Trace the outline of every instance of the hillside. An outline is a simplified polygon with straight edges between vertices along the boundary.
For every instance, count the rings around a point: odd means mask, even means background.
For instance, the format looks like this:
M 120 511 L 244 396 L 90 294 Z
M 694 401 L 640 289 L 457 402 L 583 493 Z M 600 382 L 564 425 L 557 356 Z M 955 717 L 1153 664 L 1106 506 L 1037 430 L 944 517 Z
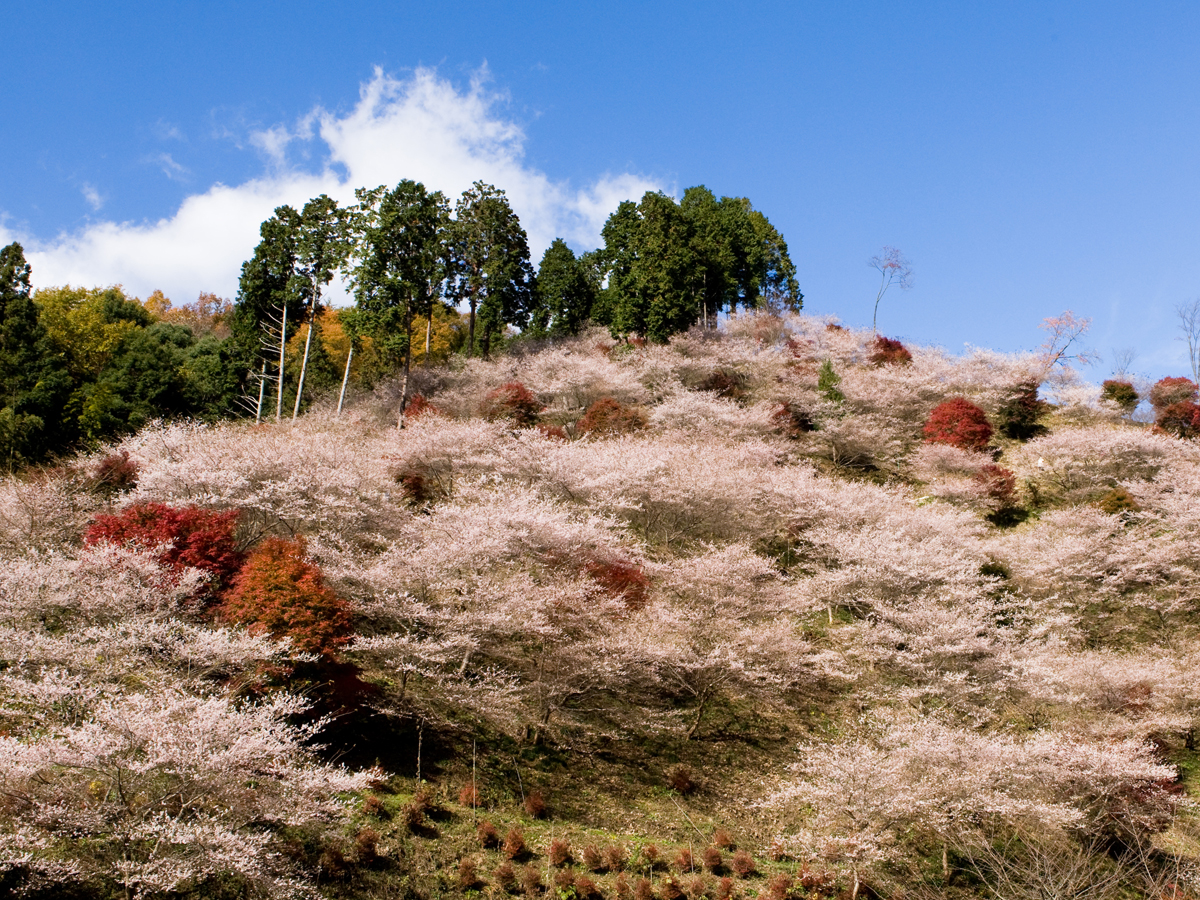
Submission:
M 816 318 L 733 315 L 716 331 L 693 329 L 663 345 L 617 344 L 600 330 L 507 356 L 412 370 L 415 399 L 400 430 L 396 383 L 350 398 L 340 418 L 328 396 L 291 425 L 156 423 L 102 452 L 0 481 L 0 886 L 22 897 L 440 896 L 521 895 L 587 900 L 849 897 L 1192 897 L 1200 890 L 1195 731 L 1200 713 L 1200 449 L 1134 420 L 1067 372 L 1033 356 L 900 348 Z

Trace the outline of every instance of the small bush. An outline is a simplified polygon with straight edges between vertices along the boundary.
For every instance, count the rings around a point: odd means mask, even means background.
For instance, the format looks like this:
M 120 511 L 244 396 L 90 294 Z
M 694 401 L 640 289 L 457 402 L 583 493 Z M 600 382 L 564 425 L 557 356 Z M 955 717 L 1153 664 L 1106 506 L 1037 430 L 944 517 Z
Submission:
M 707 878 L 703 876 L 697 876 L 689 880 L 687 887 L 687 894 L 690 900 L 703 900 L 709 896 L 709 882 Z
M 781 873 L 770 878 L 767 887 L 766 895 L 769 900 L 788 900 L 790 894 L 794 885 L 794 879 L 789 875 Z
M 358 830 L 354 837 L 355 851 L 355 858 L 360 865 L 367 866 L 373 865 L 378 859 L 378 846 L 380 839 L 380 834 L 369 826 Z
M 534 819 L 543 819 L 546 815 L 546 805 L 543 796 L 540 791 L 532 791 L 525 797 L 524 806 L 526 813 Z
M 819 368 L 817 388 L 820 394 L 827 400 L 833 403 L 840 404 L 845 401 L 845 397 L 838 387 L 843 379 L 834 371 L 831 359 L 825 359 Z
M 676 868 L 682 873 L 687 873 L 692 871 L 696 868 L 692 853 L 690 848 L 684 847 L 679 850 L 674 863 Z
M 498 847 L 500 843 L 500 839 L 496 828 L 489 820 L 482 820 L 477 825 L 476 830 L 478 839 L 482 847 L 486 849 L 490 849 Z
M 640 878 L 635 882 L 634 889 L 634 900 L 656 900 L 656 896 L 651 882 L 645 878 Z
M 513 827 L 506 836 L 502 847 L 502 851 L 506 857 L 512 860 L 519 860 L 525 858 L 528 854 L 528 850 L 522 830 L 518 827 Z
M 734 400 L 740 400 L 745 398 L 747 394 L 745 386 L 746 378 L 742 373 L 728 369 L 717 369 L 707 376 L 699 385 L 699 390 L 714 393 L 723 398 Z
M 139 464 L 129 456 L 128 451 L 123 450 L 104 456 L 96 465 L 92 476 L 98 492 L 106 494 L 118 493 L 130 490 L 136 486 L 140 470 Z
M 715 900 L 731 900 L 734 893 L 734 883 L 732 879 L 728 877 L 723 877 L 719 880 L 715 894 Z
M 1132 413 L 1140 401 L 1140 397 L 1132 384 L 1126 381 L 1112 380 L 1105 380 L 1102 386 L 1101 399 L 1115 404 L 1127 414 Z
M 911 352 L 898 340 L 877 336 L 873 343 L 869 360 L 872 365 L 879 367 L 886 365 L 910 365 L 913 358 Z
M 993 433 L 985 412 L 979 407 L 963 398 L 953 398 L 940 404 L 932 410 L 923 428 L 925 442 L 947 444 L 962 449 L 980 452 L 986 449 Z
M 408 466 L 399 471 L 395 476 L 396 482 L 400 485 L 402 494 L 407 504 L 419 510 L 431 505 L 438 493 L 435 489 L 425 470 L 420 467 Z
M 1015 493 L 1016 481 L 1015 474 L 1010 470 L 994 464 L 984 464 L 972 478 L 980 487 L 986 497 L 998 508 L 1006 507 L 1011 505 Z
M 726 850 L 732 850 L 736 849 L 735 845 L 732 838 L 727 829 L 722 827 L 714 830 L 712 841 L 714 847 Z
M 1190 401 L 1194 402 L 1197 398 L 1197 385 L 1192 380 L 1182 377 L 1165 377 L 1154 384 L 1151 389 L 1149 399 L 1156 411 L 1161 411 L 1175 404 Z
M 739 878 L 747 878 L 754 874 L 756 870 L 756 865 L 752 856 L 747 852 L 743 850 L 735 853 L 731 861 L 730 868 Z
M 661 863 L 661 853 L 656 844 L 651 843 L 644 846 L 641 850 L 640 855 L 647 868 L 652 871 Z
M 318 860 L 318 868 L 321 874 L 325 879 L 339 881 L 348 878 L 350 873 L 350 868 L 342 848 L 338 846 L 327 846 L 323 850 Z
M 1140 511 L 1141 507 L 1133 496 L 1125 488 L 1117 487 L 1105 494 L 1096 504 L 1105 514 L 1114 515 L 1123 513 Z
M 486 395 L 482 409 L 483 416 L 488 419 L 510 419 L 519 427 L 534 427 L 538 422 L 542 406 L 533 394 L 521 382 L 509 382 L 491 391 Z
M 624 406 L 610 396 L 595 401 L 576 424 L 576 429 L 579 434 L 590 434 L 598 436 L 615 435 L 629 433 L 645 428 L 647 423 L 645 415 L 638 410 Z
M 997 411 L 996 417 L 1000 433 L 1007 438 L 1022 441 L 1026 441 L 1045 433 L 1047 429 L 1038 422 L 1048 409 L 1048 405 L 1038 398 L 1039 384 L 1035 382 L 1025 382 L 1016 386 L 1008 400 Z
M 810 892 L 823 893 L 832 893 L 836 880 L 834 874 L 828 871 L 811 869 L 807 864 L 800 871 L 798 880 L 801 886 Z
M 678 793 L 685 796 L 691 793 L 695 790 L 696 786 L 693 776 L 692 770 L 687 765 L 677 765 L 670 770 L 667 775 L 668 785 Z
M 781 404 L 771 417 L 772 424 L 775 431 L 793 439 L 803 434 L 814 431 L 816 427 L 810 413 L 792 402 L 788 401 Z
M 539 867 L 531 864 L 525 867 L 523 871 L 521 880 L 523 889 L 527 894 L 534 895 L 542 892 L 543 888 L 543 884 Z
M 464 859 L 460 861 L 457 871 L 457 882 L 459 887 L 464 890 L 471 890 L 479 888 L 481 884 L 475 862 L 470 859 Z
M 575 892 L 579 900 L 602 900 L 603 894 L 596 882 L 587 876 L 579 876 L 575 882 Z
M 585 868 L 594 873 L 602 872 L 605 868 L 601 853 L 597 847 L 592 844 L 588 844 L 583 849 L 581 853 L 582 862 Z
M 1180 438 L 1189 439 L 1196 437 L 1200 432 L 1200 406 L 1189 400 L 1177 402 L 1160 409 L 1155 423 L 1158 428 L 1167 433 Z
M 555 887 L 558 892 L 560 897 L 569 897 L 574 893 L 576 884 L 576 875 L 574 871 L 566 867 L 555 873 L 553 881 Z
M 626 874 L 622 871 L 615 880 L 615 893 L 617 900 L 633 900 L 634 896 L 633 889 Z
M 674 877 L 667 877 L 661 884 L 661 897 L 665 900 L 684 900 L 686 894 Z
M 229 621 L 246 625 L 252 633 L 265 632 L 276 638 L 289 638 L 297 649 L 330 658 L 350 639 L 352 622 L 349 604 L 324 584 L 323 576 L 318 566 L 307 559 L 304 540 L 290 541 L 270 537 L 252 553 L 236 577 L 232 589 L 221 604 L 221 616 Z
M 495 871 L 494 876 L 497 884 L 504 892 L 510 892 L 517 886 L 517 878 L 515 870 L 511 862 L 506 860 L 501 863 Z
M 622 600 L 629 610 L 634 611 L 644 608 L 647 602 L 650 580 L 641 566 L 622 560 L 605 561 L 599 560 L 591 560 L 585 563 L 584 570 L 594 583 L 611 596 Z
M 548 857 L 551 865 L 560 868 L 569 865 L 573 860 L 570 846 L 568 841 L 564 839 L 553 840 L 548 851 Z
M 361 806 L 361 810 L 364 815 L 379 818 L 387 818 L 387 810 L 382 800 L 376 795 L 372 794 L 366 796 Z
M 481 804 L 481 798 L 480 793 L 476 785 L 471 782 L 466 782 L 459 791 L 458 801 L 460 805 L 472 808 L 478 808 Z
M 406 419 L 415 419 L 425 415 L 441 415 L 443 411 L 431 403 L 422 395 L 418 393 L 411 396 L 405 408 L 404 415 Z
M 628 856 L 625 847 L 619 844 L 608 845 L 604 852 L 604 863 L 607 869 L 614 872 L 621 872 L 625 867 L 628 860 Z
M 96 516 L 84 535 L 85 545 L 91 546 L 102 543 L 134 547 L 157 552 L 157 558 L 162 564 L 178 571 L 186 567 L 197 568 L 210 574 L 218 587 L 226 584 L 245 562 L 245 555 L 238 549 L 234 534 L 239 516 L 236 510 L 218 512 L 191 506 L 178 508 L 159 503 L 140 503 L 129 506 L 119 513 Z
M 553 440 L 568 441 L 569 437 L 565 429 L 559 425 L 537 424 L 537 429 L 545 438 Z
M 724 860 L 720 851 L 716 846 L 708 846 L 703 852 L 702 856 L 704 867 L 712 873 L 717 874 L 723 869 L 724 864 Z

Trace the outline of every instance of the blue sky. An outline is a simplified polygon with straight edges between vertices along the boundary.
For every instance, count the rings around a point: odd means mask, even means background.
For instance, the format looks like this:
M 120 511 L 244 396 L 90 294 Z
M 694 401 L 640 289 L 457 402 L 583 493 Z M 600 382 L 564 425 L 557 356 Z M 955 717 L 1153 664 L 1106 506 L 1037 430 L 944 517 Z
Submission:
M 915 265 L 914 289 L 884 298 L 880 330 L 915 342 L 1021 351 L 1039 343 L 1038 322 L 1067 308 L 1094 320 L 1089 343 L 1110 358 L 1113 349 L 1135 348 L 1134 370 L 1156 377 L 1188 371 L 1172 308 L 1200 295 L 1200 49 L 1200 5 L 1179 3 L 580 3 L 15 3 L 7 6 L 13 34 L 0 64 L 7 116 L 0 169 L 0 240 L 21 239 L 33 263 L 35 284 L 121 282 L 142 297 L 158 286 L 179 302 L 207 289 L 232 296 L 240 263 L 253 249 L 258 223 L 279 202 L 299 203 L 322 190 L 350 199 L 353 187 L 413 177 L 455 193 L 478 177 L 509 190 L 538 254 L 556 233 L 585 249 L 616 202 L 651 187 L 676 192 L 702 182 L 719 194 L 748 196 L 788 239 L 808 309 L 868 326 L 877 281 L 865 262 L 885 244 L 901 247 Z M 1085 374 L 1099 380 L 1112 368 L 1108 359 Z

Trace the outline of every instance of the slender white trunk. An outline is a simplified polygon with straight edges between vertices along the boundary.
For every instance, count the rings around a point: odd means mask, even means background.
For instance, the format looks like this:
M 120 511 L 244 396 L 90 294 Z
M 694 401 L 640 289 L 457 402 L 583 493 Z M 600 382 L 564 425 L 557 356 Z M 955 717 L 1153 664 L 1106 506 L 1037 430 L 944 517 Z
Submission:
M 312 335 L 315 328 L 316 318 L 317 295 L 315 291 L 316 286 L 314 284 L 314 294 L 310 312 L 309 328 L 306 338 L 302 364 L 292 418 L 293 422 L 297 419 L 300 408 L 308 358 Z
M 280 349 L 278 383 L 278 393 L 276 413 L 276 420 L 278 424 L 281 420 L 281 414 L 283 397 L 284 381 L 284 371 L 286 340 L 286 301 L 283 306 L 280 335 Z
M 260 387 L 256 411 L 256 425 L 261 423 L 262 411 L 264 399 L 266 375 L 265 376 L 266 365 L 265 360 L 262 365 L 262 369 L 260 377 Z
M 432 307 L 427 320 L 427 325 L 425 341 L 425 354 L 423 362 L 424 366 L 428 367 L 431 347 L 431 331 L 433 314 Z
M 353 354 L 353 346 L 351 345 L 346 363 L 344 376 L 339 397 L 339 401 L 337 409 L 337 414 L 339 418 L 342 411 L 344 400 Z

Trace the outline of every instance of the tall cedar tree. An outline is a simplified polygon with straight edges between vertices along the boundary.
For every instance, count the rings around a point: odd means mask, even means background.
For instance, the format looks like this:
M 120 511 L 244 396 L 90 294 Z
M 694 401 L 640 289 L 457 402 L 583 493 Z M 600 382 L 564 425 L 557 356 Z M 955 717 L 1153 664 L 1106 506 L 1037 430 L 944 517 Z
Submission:
M 595 290 L 582 263 L 561 238 L 556 238 L 544 254 L 540 263 L 534 289 L 535 301 L 529 324 L 529 331 L 536 336 L 548 335 L 560 336 L 577 334 L 590 317 L 595 296 Z
M 307 202 L 300 216 L 295 239 L 296 251 L 294 272 L 291 281 L 290 292 L 300 297 L 307 308 L 308 327 L 293 411 L 293 419 L 297 418 L 301 405 L 313 334 L 318 328 L 318 315 L 322 288 L 332 280 L 335 270 L 344 264 L 348 251 L 346 217 L 333 198 L 323 194 Z
M 293 207 L 285 205 L 276 208 L 272 217 L 264 221 L 260 227 L 260 240 L 251 259 L 243 263 L 231 326 L 236 355 L 242 375 L 248 384 L 259 372 L 265 362 L 268 371 L 279 362 L 279 346 L 267 347 L 265 329 L 285 312 L 289 327 L 303 318 L 305 298 L 292 290 L 297 258 L 297 240 L 301 216 Z
M 383 186 L 370 190 L 359 190 L 353 228 L 357 262 L 352 274 L 358 308 L 350 319 L 353 333 L 369 335 L 382 350 L 402 358 L 402 385 L 398 424 L 403 428 L 408 396 L 414 318 L 432 316 L 434 304 L 442 295 L 446 269 L 446 243 L 449 214 L 449 203 L 441 192 L 428 192 L 423 184 L 404 179 L 390 192 Z
M 492 340 L 507 324 L 522 328 L 527 325 L 532 299 L 533 274 L 526 235 L 502 190 L 481 182 L 477 182 L 458 199 L 449 233 L 450 267 L 450 293 L 456 300 L 467 302 L 469 310 L 468 337 L 468 356 L 474 356 L 476 323 L 482 328 L 481 350 L 484 357 L 488 356 Z
M 602 229 L 606 245 L 596 260 L 606 286 L 594 306 L 594 320 L 608 325 L 615 336 L 637 333 L 660 342 L 700 321 L 709 326 L 722 311 L 757 308 L 767 302 L 778 308 L 801 309 L 802 300 L 784 239 L 746 198 L 716 198 L 706 187 L 688 188 L 680 205 L 665 194 L 648 192 L 638 204 L 623 202 Z
M 58 365 L 31 295 L 31 269 L 18 242 L 0 248 L 0 467 L 11 471 L 24 462 L 39 459 L 65 437 L 62 409 L 72 384 L 64 366 Z

